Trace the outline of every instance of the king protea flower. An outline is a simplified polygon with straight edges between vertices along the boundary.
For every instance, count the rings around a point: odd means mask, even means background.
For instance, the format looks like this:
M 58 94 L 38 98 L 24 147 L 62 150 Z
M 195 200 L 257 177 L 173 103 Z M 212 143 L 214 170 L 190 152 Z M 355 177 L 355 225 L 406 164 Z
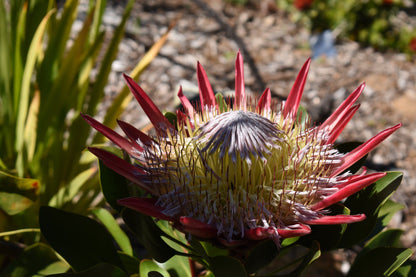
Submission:
M 184 108 L 177 111 L 177 126 L 172 125 L 141 88 L 128 76 L 124 76 L 130 89 L 154 126 L 155 136 L 149 136 L 125 122 L 117 121 L 127 137 L 122 136 L 88 116 L 83 115 L 87 122 L 126 152 L 134 160 L 133 164 L 113 154 L 98 148 L 89 148 L 104 164 L 148 192 L 148 197 L 131 197 L 118 200 L 119 204 L 156 218 L 172 222 L 174 227 L 183 232 L 205 239 L 216 239 L 225 245 L 236 245 L 252 240 L 273 239 L 278 245 L 281 238 L 305 235 L 311 232 L 310 225 L 317 225 L 352 223 L 364 220 L 365 214 L 349 215 L 329 215 L 328 207 L 359 191 L 382 177 L 385 173 L 367 174 L 364 169 L 359 175 L 354 175 L 346 170 L 400 127 L 400 123 L 383 131 L 349 153 L 344 154 L 334 148 L 334 142 L 360 106 L 354 104 L 364 88 L 363 83 L 342 103 L 328 119 L 319 126 L 298 119 L 298 109 L 310 64 L 310 58 L 303 66 L 286 101 L 279 106 L 272 101 L 270 89 L 266 89 L 257 102 L 248 98 L 245 93 L 242 55 L 237 53 L 235 74 L 235 97 L 227 102 L 215 97 L 203 67 L 197 63 L 197 75 L 200 97 L 200 105 L 194 107 L 179 89 L 178 96 Z

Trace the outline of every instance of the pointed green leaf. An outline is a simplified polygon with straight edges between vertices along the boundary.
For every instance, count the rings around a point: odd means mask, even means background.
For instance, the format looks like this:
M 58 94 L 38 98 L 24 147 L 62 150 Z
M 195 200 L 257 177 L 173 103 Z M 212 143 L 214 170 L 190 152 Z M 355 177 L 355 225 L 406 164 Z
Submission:
M 409 259 L 398 268 L 391 276 L 396 277 L 416 277 L 416 261 L 414 260 Z
M 42 233 L 50 244 L 61 256 L 65 258 L 76 271 L 80 271 L 85 270 L 95 265 L 102 263 L 109 263 L 115 266 L 122 268 L 122 264 L 115 247 L 111 236 L 104 227 L 94 220 L 84 216 L 59 210 L 51 207 L 41 206 L 39 214 L 39 222 Z
M 24 140 L 27 151 L 27 158 L 29 163 L 32 161 L 35 150 L 36 144 L 37 129 L 38 117 L 40 101 L 40 95 L 39 91 L 35 91 L 29 109 L 27 117 L 27 120 L 24 132 Z
M 358 276 L 390 276 L 395 271 L 412 255 L 412 250 L 404 248 L 386 247 L 379 247 L 370 250 L 362 255 L 357 256 L 347 276 L 349 277 Z
M 372 233 L 377 233 L 379 232 L 386 227 L 395 214 L 404 208 L 404 205 L 393 201 L 389 199 L 388 199 L 384 205 L 382 205 L 378 214 L 378 218 L 376 227 L 373 231 Z
M 48 205 L 54 207 L 59 208 L 63 207 L 67 203 L 73 201 L 73 198 L 78 194 L 82 187 L 97 171 L 97 168 L 92 167 L 80 173 L 68 184 L 60 189 L 49 201 Z
M 19 172 L 19 175 L 23 175 L 23 171 L 24 171 L 22 158 L 23 150 L 22 152 L 24 134 L 24 130 L 25 122 L 27 117 L 29 102 L 31 81 L 36 61 L 41 54 L 43 50 L 42 48 L 43 46 L 42 42 L 46 27 L 46 23 L 47 24 L 50 17 L 55 11 L 49 11 L 40 24 L 34 36 L 29 49 L 21 83 L 21 93 L 20 93 L 16 127 L 16 141 L 15 148 L 19 155 L 18 160 L 21 163 L 16 166 Z
M 93 208 L 92 212 L 104 225 L 113 237 L 117 243 L 120 247 L 122 251 L 129 255 L 133 255 L 133 252 L 129 239 L 122 229 L 120 228 L 118 224 L 113 217 L 110 212 L 102 208 Z
M 401 246 L 400 239 L 401 235 L 403 234 L 403 230 L 399 229 L 390 229 L 380 233 L 376 236 L 372 238 L 369 242 L 366 243 L 365 248 L 366 249 L 372 249 L 383 246 L 388 246 L 397 247 Z
M 64 56 L 72 25 L 77 16 L 77 11 L 79 0 L 66 0 L 61 13 L 57 16 L 51 18 L 52 24 L 49 25 L 48 40 L 47 48 L 39 70 L 37 72 L 37 80 L 39 84 L 40 91 L 47 93 L 51 90 L 51 86 L 53 85 L 53 81 L 56 77 L 59 70 L 59 64 Z M 41 98 L 45 95 L 41 94 Z
M 135 1 L 133 0 L 129 0 L 126 6 L 120 23 L 114 31 L 113 33 L 113 37 L 110 42 L 102 60 L 94 86 L 90 94 L 88 106 L 86 113 L 89 114 L 95 114 L 97 106 L 104 94 L 104 88 L 107 82 L 109 74 L 111 70 L 111 65 L 115 58 L 118 52 L 118 47 L 123 37 L 126 23 L 128 19 Z

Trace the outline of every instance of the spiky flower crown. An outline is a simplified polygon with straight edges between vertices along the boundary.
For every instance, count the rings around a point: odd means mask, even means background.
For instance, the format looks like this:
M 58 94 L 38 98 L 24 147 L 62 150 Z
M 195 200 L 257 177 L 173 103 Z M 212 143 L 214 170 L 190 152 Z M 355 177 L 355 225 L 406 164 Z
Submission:
M 179 89 L 178 96 L 185 110 L 176 112 L 177 120 L 176 126 L 170 123 L 140 87 L 130 77 L 125 76 L 128 85 L 156 129 L 156 136 L 147 135 L 125 122 L 118 121 L 127 139 L 88 116 L 83 115 L 87 122 L 134 158 L 135 163 L 131 164 L 115 155 L 98 148 L 88 148 L 108 166 L 148 192 L 150 197 L 131 197 L 118 200 L 120 204 L 157 218 L 171 221 L 178 230 L 203 238 L 214 238 L 226 245 L 237 245 L 252 240 L 271 238 L 278 244 L 281 238 L 310 234 L 310 225 L 351 223 L 363 220 L 366 215 L 327 215 L 326 208 L 351 195 L 381 178 L 385 173 L 366 174 L 364 169 L 358 176 L 345 171 L 401 126 L 400 124 L 385 130 L 352 151 L 345 154 L 334 148 L 334 142 L 360 106 L 354 104 L 365 87 L 360 85 L 336 110 L 325 122 L 318 126 L 312 125 L 309 120 L 301 120 L 298 109 L 310 64 L 310 58 L 303 66 L 286 101 L 279 106 L 273 103 L 270 90 L 266 89 L 258 101 L 247 100 L 244 87 L 243 60 L 239 52 L 236 59 L 235 96 L 233 101 L 226 101 L 220 96 L 216 98 L 202 66 L 198 63 L 197 72 L 200 95 L 200 107 L 194 107 Z

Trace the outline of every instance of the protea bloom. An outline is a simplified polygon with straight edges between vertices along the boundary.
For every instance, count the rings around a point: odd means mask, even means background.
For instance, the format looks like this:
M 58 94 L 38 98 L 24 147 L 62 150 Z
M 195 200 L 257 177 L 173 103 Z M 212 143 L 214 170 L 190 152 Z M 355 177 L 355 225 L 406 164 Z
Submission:
M 234 98 L 227 101 L 215 97 L 205 72 L 201 65 L 197 63 L 197 76 L 200 94 L 200 106 L 194 107 L 179 89 L 178 96 L 185 110 L 177 110 L 177 125 L 172 125 L 145 93 L 130 77 L 125 76 L 128 86 L 154 126 L 157 135 L 149 136 L 123 121 L 118 122 L 127 139 L 88 116 L 84 116 L 89 124 L 127 152 L 134 161 L 132 164 L 106 151 L 96 148 L 88 148 L 106 165 L 148 192 L 148 197 L 131 197 L 118 200 L 119 204 L 159 219 L 171 221 L 175 228 L 201 238 L 214 238 L 226 245 L 236 245 L 251 240 L 273 239 L 279 245 L 279 239 L 307 234 L 312 231 L 309 225 L 353 223 L 365 219 L 365 214 L 329 216 L 326 208 L 355 193 L 382 177 L 385 173 L 366 174 L 365 170 L 357 176 L 345 171 L 382 141 L 399 128 L 400 124 L 383 131 L 351 152 L 344 154 L 334 148 L 334 142 L 357 110 L 360 105 L 353 105 L 365 87 L 361 84 L 322 125 L 316 126 L 298 119 L 297 113 L 310 64 L 310 58 L 303 66 L 286 101 L 279 106 L 272 101 L 270 90 L 266 89 L 258 101 L 248 99 L 245 95 L 242 57 L 238 52 L 236 61 Z

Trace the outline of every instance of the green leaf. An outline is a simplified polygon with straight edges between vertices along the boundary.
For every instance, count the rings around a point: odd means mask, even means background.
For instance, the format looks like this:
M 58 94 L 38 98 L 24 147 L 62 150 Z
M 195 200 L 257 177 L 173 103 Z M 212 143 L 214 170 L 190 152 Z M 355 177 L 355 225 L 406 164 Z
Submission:
M 37 80 L 39 83 L 39 87 L 41 92 L 41 97 L 48 94 L 59 71 L 59 64 L 64 56 L 72 25 L 77 16 L 78 0 L 67 0 L 65 3 L 59 18 L 55 17 L 51 18 L 52 24 L 49 25 L 48 42 L 44 57 L 37 73 Z M 40 122 L 41 123 L 45 124 L 47 123 Z
M 338 246 L 339 247 L 349 247 L 367 238 L 372 232 L 378 220 L 378 214 L 382 207 L 387 201 L 400 184 L 403 176 L 401 172 L 388 172 L 386 176 L 380 179 L 376 182 L 357 193 L 347 198 L 344 204 L 351 210 L 351 214 L 359 214 L 364 213 L 367 217 L 364 221 L 348 225 Z
M 154 222 L 151 217 L 129 209 L 124 209 L 122 212 L 122 217 L 127 225 L 132 231 L 136 236 L 139 241 L 147 250 L 152 258 L 161 263 L 165 262 L 178 253 L 162 240 L 161 236 L 165 235 L 158 227 Z
M 377 233 L 384 229 L 388 224 L 392 218 L 396 213 L 404 208 L 404 205 L 393 201 L 389 199 L 388 199 L 385 204 L 381 206 L 378 216 L 376 227 L 373 231 L 372 233 L 376 234 Z
M 48 205 L 58 208 L 62 208 L 67 202 L 72 202 L 74 197 L 79 193 L 82 187 L 87 181 L 91 179 L 94 174 L 96 174 L 97 168 L 92 167 L 80 173 L 67 185 L 61 188 L 49 201 Z
M 0 170 L 0 190 L 4 192 L 15 193 L 20 194 L 29 198 L 34 201 L 37 199 L 39 193 L 40 187 L 39 180 L 30 178 L 21 178 Z
M 129 195 L 126 178 L 115 172 L 106 166 L 104 164 L 102 161 L 99 161 L 99 165 L 101 188 L 103 193 L 106 200 L 111 206 L 120 213 L 123 207 L 117 204 L 117 200 L 123 198 L 128 197 Z
M 28 246 L 19 257 L 10 264 L 5 271 L 3 271 L 4 276 L 39 276 L 43 274 L 53 274 L 65 272 L 70 268 L 65 262 L 59 261 L 53 249 L 49 246 L 45 244 L 41 243 L 35 243 L 35 244 Z
M 62 261 L 58 261 L 53 263 L 52 263 L 37 272 L 38 273 L 32 276 L 33 277 L 40 277 L 49 276 L 54 274 L 58 274 L 66 272 L 70 269 L 70 266 L 66 263 Z
M 412 250 L 404 248 L 386 247 L 378 247 L 368 251 L 361 255 L 357 256 L 347 276 L 349 277 L 358 276 L 390 276 L 395 271 L 412 255 Z
M 94 220 L 87 217 L 63 211 L 51 207 L 41 206 L 39 214 L 39 222 L 42 233 L 53 248 L 63 257 L 68 261 L 75 271 L 82 271 L 100 263 L 109 263 L 115 266 L 122 268 L 122 264 L 118 255 L 111 236 L 104 227 Z
M 159 267 L 154 261 L 145 259 L 141 261 L 140 266 L 140 276 L 143 277 L 170 277 L 169 273 L 164 269 Z
M 378 234 L 369 241 L 368 241 L 363 249 L 360 253 L 360 255 L 365 253 L 370 250 L 380 247 L 401 247 L 400 238 L 403 232 L 403 230 L 397 229 L 390 229 L 385 231 Z
M 199 242 L 202 246 L 204 248 L 204 252 L 210 257 L 219 256 L 224 256 L 229 254 L 229 250 L 228 250 L 224 248 L 219 248 L 215 246 L 209 241 L 199 241 Z
M 281 247 L 284 248 L 282 247 L 287 247 L 295 243 L 299 240 L 300 237 L 291 237 L 293 238 L 288 238 L 283 240 L 281 243 Z
M 160 267 L 164 269 L 168 272 L 170 277 L 192 276 L 191 272 L 190 263 L 191 262 L 188 257 L 187 257 L 176 255 L 171 258 L 167 261 L 165 263 L 159 264 Z
M 0 192 L 0 209 L 2 210 L 9 215 L 15 215 L 25 210 L 30 207 L 33 203 L 31 200 L 21 195 L 13 193 Z
M 227 277 L 231 276 L 236 277 L 243 277 L 248 276 L 248 275 L 242 263 L 238 260 L 237 259 L 230 256 L 216 256 L 214 257 L 209 259 L 209 268 L 213 273 L 215 277 Z
M 415 260 L 411 260 L 409 259 L 398 268 L 391 276 L 396 277 L 416 277 L 416 262 Z
M 111 65 L 117 55 L 118 51 L 118 47 L 124 35 L 125 26 L 131 12 L 135 0 L 129 0 L 127 3 L 120 23 L 114 31 L 113 33 L 113 37 L 110 42 L 102 60 L 101 61 L 101 65 L 98 72 L 96 80 L 90 94 L 87 111 L 85 112 L 88 114 L 95 114 L 97 106 L 99 102 L 102 98 L 104 94 L 104 88 L 107 82 L 109 74 L 111 70 Z
M 96 208 L 92 210 L 92 212 L 104 225 L 113 237 L 117 243 L 120 247 L 122 251 L 129 255 L 133 255 L 133 251 L 129 239 L 122 229 L 120 228 L 118 224 L 113 217 L 110 212 L 102 208 Z
M 124 267 L 128 274 L 132 275 L 137 274 L 140 272 L 140 260 L 137 258 L 133 256 L 126 254 L 122 252 L 119 252 L 119 255 Z
M 161 238 L 168 245 L 172 248 L 178 252 L 183 252 L 190 251 L 192 247 L 188 245 L 188 242 L 186 238 L 185 239 L 185 234 L 172 227 L 172 226 L 168 221 L 162 220 L 158 220 L 158 221 L 154 223 L 159 227 L 164 234 Z
M 127 276 L 129 275 L 119 268 L 111 264 L 105 263 L 101 263 L 79 272 L 71 273 L 67 273 L 51 275 L 48 275 L 48 277 L 89 277 L 93 276 L 106 277 L 129 277 Z
M 27 59 L 24 70 L 22 80 L 21 91 L 19 99 L 16 128 L 16 141 L 15 148 L 19 155 L 16 168 L 17 168 L 20 176 L 22 176 L 24 172 L 23 162 L 22 158 L 25 158 L 21 155 L 25 152 L 22 151 L 23 144 L 25 123 L 27 117 L 29 102 L 31 81 L 36 61 L 42 52 L 42 48 L 43 36 L 45 32 L 48 21 L 50 17 L 54 12 L 54 10 L 50 10 L 44 18 L 36 31 L 32 41 L 27 55 Z
M 34 154 L 36 146 L 37 127 L 38 121 L 38 117 L 40 101 L 40 94 L 38 90 L 34 93 L 29 109 L 26 124 L 24 132 L 24 140 L 27 151 L 27 158 L 29 163 L 32 161 Z
M 266 266 L 278 255 L 279 251 L 274 241 L 270 240 L 264 240 L 266 241 L 259 242 L 250 252 L 244 264 L 246 269 L 249 274 L 256 272 Z

